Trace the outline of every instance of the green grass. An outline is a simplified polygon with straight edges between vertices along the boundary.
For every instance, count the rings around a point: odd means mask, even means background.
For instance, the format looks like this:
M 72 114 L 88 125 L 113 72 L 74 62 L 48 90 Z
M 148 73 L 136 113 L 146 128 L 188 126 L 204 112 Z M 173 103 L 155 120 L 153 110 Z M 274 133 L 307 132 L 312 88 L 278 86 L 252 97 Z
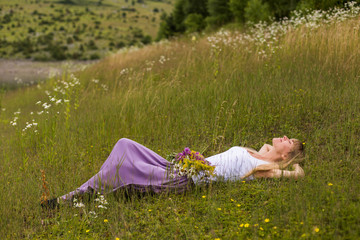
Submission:
M 52 97 L 55 84 L 64 85 L 53 78 L 38 87 L 25 88 L 5 93 L 1 100 L 0 125 L 0 187 L 0 235 L 7 239 L 21 238 L 98 239 L 313 239 L 359 239 L 359 192 L 360 122 L 359 69 L 360 55 L 358 44 L 360 37 L 357 19 L 309 30 L 305 27 L 294 30 L 282 37 L 279 43 L 282 48 L 265 59 L 253 52 L 221 45 L 221 50 L 213 54 L 209 44 L 203 37 L 194 41 L 184 39 L 110 57 L 77 74 L 81 84 L 66 89 L 66 98 L 71 102 L 50 107 L 49 114 L 36 115 L 42 108 L 36 101 L 49 101 L 44 91 L 49 90 Z M 96 173 L 118 139 L 124 137 L 130 138 L 163 155 L 181 150 L 186 146 L 204 151 L 206 157 L 235 145 L 257 148 L 274 137 L 285 135 L 306 141 L 306 157 L 304 165 L 306 176 L 300 180 L 277 179 L 246 182 L 213 183 L 209 186 L 195 188 L 181 195 L 172 194 L 148 195 L 142 198 L 107 195 L 109 207 L 101 212 L 92 201 L 86 203 L 85 210 L 63 207 L 56 213 L 43 212 L 39 205 L 42 192 L 41 169 L 45 171 L 51 195 L 58 196 L 73 190 Z M 22 134 L 25 123 L 33 120 L 38 123 L 36 135 L 31 127 Z M 21 112 L 16 126 L 10 125 L 18 108 Z M 99 216 L 93 220 L 87 214 L 94 209 Z M 73 81 L 70 76 L 64 75 L 63 81 Z M 167 61 L 159 63 L 163 55 Z M 257 48 L 249 44 L 250 49 Z
M 31 59 L 45 61 L 52 60 L 75 59 L 96 59 L 115 52 L 122 47 L 137 46 L 148 43 L 149 37 L 155 40 L 160 22 L 160 17 L 163 12 L 171 12 L 173 0 L 165 1 L 144 1 L 144 4 L 136 3 L 132 6 L 131 1 L 119 0 L 115 1 L 105 0 L 99 6 L 97 1 L 72 1 L 78 4 L 64 4 L 65 1 L 30 1 L 18 0 L 12 1 L 0 0 L 0 7 L 0 44 L 0 58 Z M 125 9 L 132 9 L 135 11 L 129 11 Z

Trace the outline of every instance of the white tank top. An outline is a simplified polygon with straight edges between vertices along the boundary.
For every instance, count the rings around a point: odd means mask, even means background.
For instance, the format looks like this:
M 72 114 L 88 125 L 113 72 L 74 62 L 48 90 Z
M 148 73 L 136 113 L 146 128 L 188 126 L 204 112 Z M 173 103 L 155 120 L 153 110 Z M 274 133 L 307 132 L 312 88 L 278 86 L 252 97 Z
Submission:
M 249 152 L 245 148 L 241 147 L 235 146 L 226 151 L 207 158 L 205 159 L 210 162 L 212 166 L 215 166 L 215 171 L 214 169 L 215 176 L 210 178 L 213 180 L 218 180 L 219 178 L 232 181 L 239 180 L 249 172 L 258 166 L 265 164 L 269 164 L 269 162 L 264 161 L 251 156 Z M 192 179 L 196 184 L 200 180 L 200 176 L 196 176 Z M 254 176 L 250 176 L 246 179 L 250 180 L 254 179 Z

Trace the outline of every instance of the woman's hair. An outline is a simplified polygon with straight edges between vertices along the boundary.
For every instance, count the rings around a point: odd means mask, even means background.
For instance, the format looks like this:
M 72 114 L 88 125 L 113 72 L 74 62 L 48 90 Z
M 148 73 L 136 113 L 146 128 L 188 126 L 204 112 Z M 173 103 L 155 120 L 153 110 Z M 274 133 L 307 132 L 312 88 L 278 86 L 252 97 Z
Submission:
M 293 139 L 293 144 L 294 144 L 292 149 L 289 153 L 287 158 L 286 159 L 279 162 L 275 163 L 264 164 L 260 165 L 249 172 L 243 177 L 242 178 L 244 179 L 260 171 L 264 171 L 276 169 L 280 169 L 282 170 L 294 164 L 301 163 L 304 159 L 304 145 L 301 141 L 297 139 Z M 251 152 L 255 150 L 249 149 Z

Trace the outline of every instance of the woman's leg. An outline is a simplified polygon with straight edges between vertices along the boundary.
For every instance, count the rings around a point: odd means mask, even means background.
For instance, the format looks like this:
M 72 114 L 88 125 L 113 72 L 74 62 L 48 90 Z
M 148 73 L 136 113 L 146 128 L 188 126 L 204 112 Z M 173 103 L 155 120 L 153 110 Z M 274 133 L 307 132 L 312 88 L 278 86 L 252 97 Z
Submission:
M 117 142 L 109 156 L 100 169 L 100 171 L 77 189 L 61 197 L 64 200 L 72 198 L 75 194 L 82 194 L 92 192 L 100 192 L 102 193 L 111 192 L 128 185 L 132 185 L 138 188 L 148 188 L 152 186 L 159 189 L 167 180 L 167 171 L 170 165 L 170 163 L 153 151 L 138 143 L 129 139 L 123 138 Z

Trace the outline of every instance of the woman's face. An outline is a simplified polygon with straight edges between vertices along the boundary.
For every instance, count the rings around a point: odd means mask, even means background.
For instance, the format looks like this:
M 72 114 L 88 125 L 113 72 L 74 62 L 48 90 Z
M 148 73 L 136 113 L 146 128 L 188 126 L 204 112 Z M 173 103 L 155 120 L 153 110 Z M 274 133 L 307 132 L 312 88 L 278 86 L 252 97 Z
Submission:
M 281 137 L 283 138 L 273 138 L 272 143 L 274 148 L 279 154 L 286 155 L 293 149 L 294 143 L 294 139 L 290 139 L 286 136 Z

